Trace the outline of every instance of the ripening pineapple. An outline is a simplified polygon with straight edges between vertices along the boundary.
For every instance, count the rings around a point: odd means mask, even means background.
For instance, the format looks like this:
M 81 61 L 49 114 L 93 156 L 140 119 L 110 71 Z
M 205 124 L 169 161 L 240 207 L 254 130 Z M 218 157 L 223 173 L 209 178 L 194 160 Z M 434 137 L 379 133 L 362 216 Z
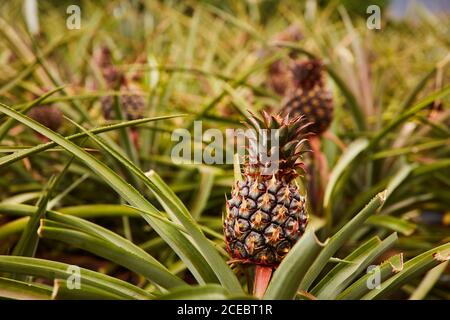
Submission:
M 301 148 L 306 139 L 302 133 L 306 126 L 302 117 L 291 118 L 278 115 L 272 116 L 263 111 L 264 121 L 251 117 L 251 123 L 259 123 L 260 129 L 279 129 L 279 158 L 278 169 L 271 175 L 263 175 L 263 169 L 268 165 L 259 160 L 256 164 L 245 161 L 242 181 L 236 182 L 232 190 L 232 197 L 227 201 L 224 228 L 227 250 L 235 261 L 253 263 L 259 265 L 273 266 L 279 264 L 304 232 L 308 221 L 308 217 L 305 206 L 305 197 L 300 194 L 299 188 L 294 180 L 298 175 L 297 170 L 303 166 L 300 158 L 302 153 Z
M 313 124 L 308 128 L 313 134 L 320 135 L 328 129 L 333 119 L 333 102 L 331 92 L 325 86 L 323 71 L 323 64 L 318 58 L 295 63 L 291 68 L 292 84 L 291 88 L 284 98 L 283 107 L 284 111 L 288 114 L 297 115 L 304 115 L 307 121 Z

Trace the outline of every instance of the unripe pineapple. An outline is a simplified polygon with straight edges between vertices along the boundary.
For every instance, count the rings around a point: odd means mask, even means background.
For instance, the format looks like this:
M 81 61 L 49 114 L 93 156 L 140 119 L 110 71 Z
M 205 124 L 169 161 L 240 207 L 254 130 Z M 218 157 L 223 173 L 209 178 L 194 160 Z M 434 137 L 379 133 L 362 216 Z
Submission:
M 63 114 L 60 109 L 54 106 L 50 105 L 45 105 L 39 106 L 33 108 L 28 114 L 28 116 L 41 124 L 54 131 L 57 131 L 61 127 L 63 118 Z
M 264 121 L 259 120 L 255 117 L 250 117 L 251 123 L 259 123 L 260 129 L 279 129 L 279 162 L 278 169 L 271 175 L 264 175 L 262 170 L 268 166 L 264 162 L 250 163 L 246 159 L 242 181 L 237 181 L 233 188 L 231 199 L 227 201 L 224 228 L 227 250 L 235 261 L 254 263 L 260 265 L 275 266 L 283 259 L 304 232 L 308 221 L 305 205 L 305 197 L 300 194 L 299 188 L 294 180 L 298 175 L 297 170 L 304 165 L 300 162 L 301 148 L 306 139 L 303 139 L 302 132 L 306 126 L 301 116 L 291 119 L 279 115 L 271 116 L 263 111 Z
M 333 119 L 333 102 L 331 93 L 325 86 L 323 70 L 324 68 L 323 63 L 317 59 L 305 60 L 307 61 L 295 62 L 291 67 L 292 85 L 284 99 L 284 110 L 287 114 L 298 115 L 304 115 L 307 121 L 312 123 L 308 130 L 317 135 L 320 135 L 328 129 Z

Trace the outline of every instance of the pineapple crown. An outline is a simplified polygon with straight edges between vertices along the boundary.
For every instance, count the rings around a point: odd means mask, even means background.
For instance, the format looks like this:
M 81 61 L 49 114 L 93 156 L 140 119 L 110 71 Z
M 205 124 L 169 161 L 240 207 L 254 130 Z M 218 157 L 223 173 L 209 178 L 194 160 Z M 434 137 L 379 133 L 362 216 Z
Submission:
M 319 59 L 308 59 L 310 60 L 298 61 L 294 61 L 291 67 L 291 72 L 294 86 L 299 87 L 307 91 L 317 85 L 323 86 L 323 75 L 324 67 L 323 62 Z
M 246 125 L 250 128 L 254 129 L 259 137 L 265 137 L 263 143 L 268 151 L 269 160 L 263 158 L 259 149 L 253 157 L 253 162 L 250 155 L 244 165 L 247 173 L 253 175 L 263 175 L 264 170 L 274 164 L 272 156 L 276 153 L 278 154 L 276 168 L 272 173 L 275 178 L 287 182 L 289 182 L 298 176 L 298 169 L 305 170 L 303 162 L 301 160 L 302 155 L 309 150 L 303 150 L 303 146 L 307 140 L 309 134 L 304 131 L 311 123 L 305 123 L 303 116 L 297 116 L 291 118 L 289 114 L 285 115 L 278 114 L 272 115 L 265 111 L 261 111 L 262 119 L 250 112 Z M 276 130 L 274 136 L 272 130 Z M 249 140 L 258 138 L 254 137 Z M 266 134 L 262 133 L 266 130 Z

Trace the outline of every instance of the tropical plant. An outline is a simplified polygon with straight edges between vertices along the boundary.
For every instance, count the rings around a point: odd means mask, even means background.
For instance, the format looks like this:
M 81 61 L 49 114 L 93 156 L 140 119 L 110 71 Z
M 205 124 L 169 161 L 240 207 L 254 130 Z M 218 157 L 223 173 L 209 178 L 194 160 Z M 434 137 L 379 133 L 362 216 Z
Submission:
M 222 2 L 218 4 L 164 1 L 119 1 L 81 2 L 82 10 L 91 14 L 83 17 L 81 30 L 65 30 L 66 8 L 60 3 L 40 2 L 38 13 L 29 8 L 23 25 L 21 1 L 10 1 L 0 7 L 0 97 L 0 297 L 12 299 L 237 299 L 339 299 L 432 298 L 449 299 L 447 274 L 450 251 L 448 213 L 450 207 L 448 78 L 449 43 L 445 35 L 450 22 L 423 10 L 419 23 L 385 21 L 382 32 L 368 30 L 362 17 L 352 17 L 336 2 L 320 7 L 294 2 Z M 261 109 L 282 111 L 284 92 L 275 90 L 269 77 L 271 70 L 300 61 L 321 61 L 320 83 L 312 86 L 320 99 L 332 92 L 334 112 L 325 114 L 326 126 L 307 143 L 313 152 L 304 154 L 305 172 L 291 191 L 302 203 L 300 215 L 309 214 L 308 224 L 277 259 L 269 275 L 252 263 L 261 262 L 261 255 L 248 257 L 252 264 L 230 259 L 230 242 L 235 240 L 236 234 L 223 235 L 223 225 L 235 223 L 223 195 L 246 187 L 235 183 L 244 172 L 236 159 L 233 164 L 182 163 L 170 154 L 177 142 L 170 136 L 177 127 L 193 133 L 191 143 L 193 151 L 209 145 L 211 138 L 195 134 L 200 120 L 204 129 L 241 128 L 241 121 Z M 29 25 L 32 17 L 46 21 L 37 30 Z M 111 52 L 107 63 L 98 60 L 97 52 Z M 58 126 L 51 125 L 46 116 L 59 115 Z M 80 287 L 73 291 L 73 274 L 79 275 Z M 288 28 L 293 37 L 280 36 L 279 32 Z M 281 83 L 292 80 L 279 72 Z M 265 276 L 266 281 L 261 288 L 257 280 Z M 227 204 L 233 208 L 233 194 Z

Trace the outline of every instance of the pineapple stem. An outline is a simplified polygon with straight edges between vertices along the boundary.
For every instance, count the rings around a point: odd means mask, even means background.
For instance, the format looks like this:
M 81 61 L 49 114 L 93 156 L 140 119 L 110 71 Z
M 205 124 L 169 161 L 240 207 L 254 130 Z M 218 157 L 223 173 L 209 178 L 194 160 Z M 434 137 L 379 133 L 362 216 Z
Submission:
M 268 266 L 256 265 L 255 275 L 254 282 L 253 293 L 256 297 L 261 298 L 262 298 L 266 290 L 271 278 L 273 270 L 272 267 Z

